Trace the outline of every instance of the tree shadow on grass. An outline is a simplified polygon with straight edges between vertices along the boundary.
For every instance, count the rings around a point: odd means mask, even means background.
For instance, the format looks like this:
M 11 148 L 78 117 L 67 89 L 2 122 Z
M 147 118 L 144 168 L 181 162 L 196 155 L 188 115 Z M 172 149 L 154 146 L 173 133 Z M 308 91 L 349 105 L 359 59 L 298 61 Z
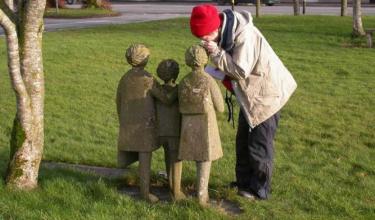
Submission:
M 145 205 L 155 211 L 160 208 L 167 210 L 172 207 L 175 211 L 188 205 L 194 208 L 199 206 L 195 200 L 195 195 L 189 195 L 189 199 L 184 202 L 176 204 L 171 199 L 168 187 L 168 182 L 159 175 L 155 173 L 152 174 L 152 191 L 158 191 L 156 194 L 161 198 L 161 202 L 151 206 L 138 198 L 138 184 L 126 187 L 132 191 L 124 193 L 121 192 L 125 184 L 126 178 L 121 178 L 113 179 L 101 176 L 94 173 L 88 173 L 67 168 L 47 168 L 42 165 L 39 175 L 39 188 L 30 192 L 21 192 L 9 190 L 1 191 L 4 203 L 4 216 L 11 218 L 37 218 L 49 216 L 75 216 L 78 214 L 84 216 L 92 216 L 105 210 L 107 214 L 115 211 L 122 212 L 119 207 L 129 207 L 131 209 L 144 209 Z M 242 210 L 237 203 L 224 198 L 219 198 L 214 195 L 211 201 L 211 209 L 208 210 L 204 209 L 200 210 L 205 213 L 214 214 L 222 213 L 227 215 L 234 216 L 242 213 Z M 28 214 L 17 212 L 16 207 L 21 207 L 25 210 L 31 210 Z M 194 179 L 189 179 L 187 183 L 183 184 L 194 185 Z M 137 175 L 137 169 L 132 169 L 129 174 Z M 5 164 L 2 160 L 1 165 L 2 173 Z M 0 158 L 6 158 L 3 154 Z
M 9 158 L 9 150 L 4 148 L 0 148 L 0 180 L 0 184 L 3 185 L 7 170 Z
M 364 36 L 354 37 L 350 34 L 343 43 L 342 46 L 345 48 L 364 48 L 371 49 L 373 48 L 368 48 L 367 41 L 367 40 L 366 36 Z

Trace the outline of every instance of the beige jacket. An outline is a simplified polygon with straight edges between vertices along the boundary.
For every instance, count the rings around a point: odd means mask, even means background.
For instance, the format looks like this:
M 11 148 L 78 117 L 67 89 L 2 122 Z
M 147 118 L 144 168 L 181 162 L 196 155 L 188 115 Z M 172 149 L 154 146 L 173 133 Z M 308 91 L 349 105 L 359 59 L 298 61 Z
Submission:
M 236 97 L 247 120 L 251 128 L 255 127 L 270 117 L 281 109 L 286 103 L 296 88 L 297 85 L 293 77 L 275 53 L 265 38 L 253 24 L 251 14 L 245 11 L 241 12 L 234 12 L 235 18 L 235 26 L 233 35 L 234 39 L 234 47 L 231 55 L 219 47 L 215 53 L 211 54 L 211 59 L 214 64 L 227 75 L 233 79 L 232 84 Z

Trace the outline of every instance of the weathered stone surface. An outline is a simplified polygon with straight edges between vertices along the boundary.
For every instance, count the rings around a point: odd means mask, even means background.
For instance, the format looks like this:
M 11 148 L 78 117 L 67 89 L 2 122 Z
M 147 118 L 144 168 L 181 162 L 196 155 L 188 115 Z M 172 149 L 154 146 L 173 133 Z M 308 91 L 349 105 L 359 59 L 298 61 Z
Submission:
M 158 76 L 165 82 L 161 87 L 161 95 L 165 94 L 168 98 L 167 103 L 160 100 L 156 100 L 156 109 L 157 115 L 159 144 L 164 147 L 165 157 L 165 163 L 169 181 L 169 185 L 175 200 L 180 200 L 185 198 L 185 196 L 181 191 L 180 182 L 181 184 L 182 162 L 177 158 L 178 154 L 181 119 L 181 115 L 178 106 L 178 87 L 175 82 L 179 73 L 179 66 L 177 62 L 171 59 L 167 59 L 159 63 L 157 70 Z M 160 92 L 157 87 L 152 93 Z
M 132 44 L 127 50 L 125 56 L 127 60 L 128 63 L 134 67 L 143 67 L 147 64 L 150 53 L 149 49 L 142 44 Z
M 126 59 L 133 68 L 123 76 L 118 85 L 116 102 L 118 115 L 120 123 L 118 142 L 118 163 L 120 167 L 125 167 L 139 159 L 139 168 L 140 192 L 143 199 L 152 203 L 158 201 L 158 198 L 149 192 L 150 182 L 150 176 L 152 151 L 159 147 L 158 139 L 155 103 L 155 99 L 165 103 L 172 103 L 173 97 L 169 99 L 164 88 L 159 85 L 154 77 L 144 69 L 147 63 L 150 53 L 148 49 L 143 45 L 139 44 L 133 44 L 126 50 Z
M 175 81 L 177 79 L 179 72 L 179 66 L 177 62 L 171 59 L 166 59 L 168 60 L 164 60 L 158 65 L 157 72 L 158 77 L 162 79 L 165 83 L 161 87 L 162 92 L 168 97 L 168 103 L 165 103 L 159 100 L 156 100 L 157 123 L 158 135 L 160 137 L 179 137 L 180 135 L 181 114 L 180 114 L 178 106 L 178 87 Z M 154 88 L 153 93 L 156 93 L 155 90 Z
M 126 58 L 133 68 L 126 73 L 121 79 L 118 86 L 116 103 L 120 125 L 118 141 L 118 149 L 122 151 L 151 152 L 158 147 L 157 141 L 155 105 L 153 97 L 151 93 L 151 89 L 156 86 L 156 81 L 152 75 L 143 69 L 147 63 L 149 52 L 147 48 L 142 45 L 136 44 L 129 47 L 126 53 Z
M 207 53 L 203 47 L 196 45 L 189 48 L 186 52 L 185 56 L 186 64 L 192 67 L 193 71 L 186 76 L 181 82 L 179 86 L 179 108 L 182 115 L 179 159 L 183 160 L 202 161 L 210 161 L 218 159 L 223 156 L 221 145 L 215 110 L 222 112 L 224 111 L 224 102 L 219 88 L 214 79 L 204 72 L 204 67 L 208 61 Z
M 180 112 L 183 114 L 203 114 L 208 113 L 212 109 L 213 103 L 210 97 L 210 82 L 209 77 L 211 76 L 206 76 L 201 73 L 197 71 L 191 73 L 184 78 L 180 84 L 179 93 L 179 100 Z
M 151 74 L 142 69 L 134 68 L 126 73 L 120 81 L 118 88 L 118 93 L 117 104 L 119 111 L 120 129 L 118 143 L 118 149 L 126 151 L 151 152 L 157 148 L 156 129 L 156 121 L 154 105 L 154 100 L 150 93 L 150 89 L 152 88 L 155 81 Z
M 179 70 L 179 65 L 175 60 L 171 59 L 167 59 L 160 62 L 157 68 L 157 73 L 158 77 L 164 81 L 167 85 L 170 82 L 175 83 L 176 79 L 178 78 Z
M 190 47 L 189 47 L 185 53 L 185 61 L 187 65 L 194 69 L 196 69 L 198 66 L 199 68 L 200 69 L 204 69 L 203 68 L 208 62 L 208 56 L 206 51 L 202 46 L 198 45 L 194 45 Z
M 210 173 L 211 165 L 212 162 L 210 161 L 205 161 L 203 162 L 196 162 L 197 170 L 197 180 L 196 178 L 197 184 L 197 194 L 198 200 L 200 205 L 205 206 L 209 205 L 206 203 L 209 201 L 208 186 Z
M 173 104 L 169 105 L 163 104 L 162 102 L 158 101 L 156 102 L 157 122 L 158 127 L 157 125 L 158 130 L 157 132 L 159 137 L 179 137 L 180 135 L 181 113 L 180 115 L 178 104 L 178 100 L 176 98 Z M 173 94 L 174 93 L 177 98 L 178 88 L 176 87 L 169 87 L 168 85 L 164 85 L 163 87 L 167 93 L 168 94 Z
M 197 171 L 197 195 L 200 205 L 207 206 L 209 200 L 208 187 L 211 165 L 211 161 L 219 158 L 223 155 L 217 122 L 215 110 L 223 112 L 224 108 L 223 99 L 219 88 L 215 81 L 204 71 L 204 66 L 207 64 L 208 56 L 204 48 L 198 45 L 190 47 L 186 52 L 185 57 L 186 64 L 192 68 L 192 72 L 185 77 L 180 84 L 179 89 L 179 105 L 182 116 L 181 135 L 180 140 L 179 159 L 196 161 Z

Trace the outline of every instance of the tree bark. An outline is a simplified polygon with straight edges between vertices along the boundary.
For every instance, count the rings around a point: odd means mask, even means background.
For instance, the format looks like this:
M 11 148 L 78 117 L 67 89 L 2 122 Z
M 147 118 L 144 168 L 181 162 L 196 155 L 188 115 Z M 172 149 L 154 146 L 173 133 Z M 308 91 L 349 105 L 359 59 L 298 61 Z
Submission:
M 299 0 L 293 0 L 294 15 L 295 16 L 301 15 L 300 14 L 300 4 Z
M 355 36 L 364 36 L 365 34 L 365 33 L 362 22 L 361 2 L 361 1 L 362 0 L 354 0 L 353 3 L 353 30 L 352 35 Z
M 1 8 L 0 13 L 0 25 L 4 28 L 7 42 L 8 60 L 9 73 L 16 96 L 17 106 L 17 110 L 12 131 L 10 143 L 10 159 L 6 179 L 7 186 L 18 189 L 27 190 L 37 187 L 39 167 L 42 156 L 44 141 L 44 79 L 42 57 L 42 45 L 43 17 L 45 5 L 45 0 L 36 0 L 32 1 L 19 1 L 17 16 L 12 20 L 10 19 L 11 15 L 6 9 L 4 4 L 0 4 Z
M 306 13 L 306 3 L 307 5 L 306 0 L 302 0 L 303 5 L 302 9 L 303 8 L 302 12 L 304 16 Z
M 341 16 L 346 16 L 347 14 L 347 0 L 341 0 Z
M 260 0 L 256 0 L 256 17 L 260 17 L 260 15 L 261 1 Z
M 4 0 L 5 4 L 8 6 L 11 11 L 14 11 L 14 1 L 12 0 Z

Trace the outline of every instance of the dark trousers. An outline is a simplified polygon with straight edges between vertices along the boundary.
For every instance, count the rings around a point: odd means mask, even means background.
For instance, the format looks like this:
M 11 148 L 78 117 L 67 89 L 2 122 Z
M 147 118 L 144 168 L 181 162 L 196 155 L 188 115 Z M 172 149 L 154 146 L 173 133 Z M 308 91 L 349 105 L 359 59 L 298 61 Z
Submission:
M 271 186 L 271 180 L 273 165 L 273 160 L 274 148 L 273 143 L 280 116 L 280 113 L 277 113 L 265 121 L 250 130 L 249 131 L 249 126 L 241 110 L 240 112 L 238 123 L 238 129 L 236 139 L 236 174 L 237 184 L 239 188 L 248 190 L 257 196 L 261 199 L 267 199 L 269 195 Z

